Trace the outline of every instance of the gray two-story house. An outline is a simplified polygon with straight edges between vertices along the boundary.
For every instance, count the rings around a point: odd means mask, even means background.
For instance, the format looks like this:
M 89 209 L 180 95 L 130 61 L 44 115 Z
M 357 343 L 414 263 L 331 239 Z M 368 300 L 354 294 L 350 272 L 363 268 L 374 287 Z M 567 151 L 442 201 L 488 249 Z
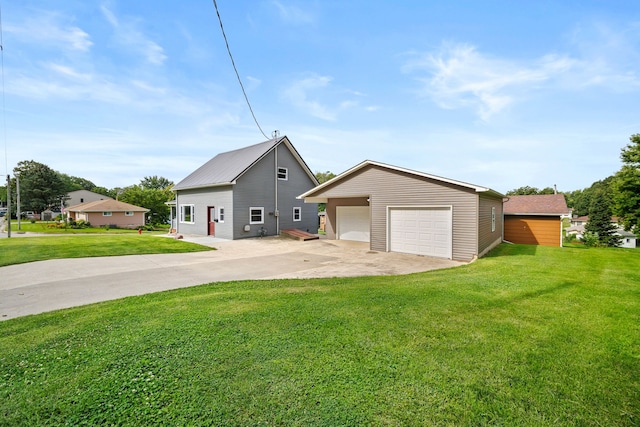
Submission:
M 172 227 L 176 233 L 206 235 L 227 239 L 236 239 L 261 236 L 277 235 L 284 229 L 296 229 L 317 234 L 318 226 L 317 204 L 307 204 L 295 197 L 319 185 L 317 179 L 286 136 L 282 136 L 258 144 L 217 155 L 174 186 L 175 206 L 173 210 Z

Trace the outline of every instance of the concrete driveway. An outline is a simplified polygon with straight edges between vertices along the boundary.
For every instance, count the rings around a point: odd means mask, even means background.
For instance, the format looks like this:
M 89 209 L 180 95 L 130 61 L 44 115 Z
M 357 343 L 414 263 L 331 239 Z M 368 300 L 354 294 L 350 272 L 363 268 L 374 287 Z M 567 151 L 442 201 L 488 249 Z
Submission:
M 457 266 L 464 264 L 449 260 L 406 254 L 369 251 L 369 243 L 327 240 L 300 241 L 277 237 L 229 241 L 206 237 L 185 236 L 185 240 L 214 247 L 219 250 L 196 253 L 122 256 L 52 260 L 0 267 L 0 320 L 132 296 L 198 285 L 203 283 L 256 279 L 342 277 L 381 275 L 398 275 Z

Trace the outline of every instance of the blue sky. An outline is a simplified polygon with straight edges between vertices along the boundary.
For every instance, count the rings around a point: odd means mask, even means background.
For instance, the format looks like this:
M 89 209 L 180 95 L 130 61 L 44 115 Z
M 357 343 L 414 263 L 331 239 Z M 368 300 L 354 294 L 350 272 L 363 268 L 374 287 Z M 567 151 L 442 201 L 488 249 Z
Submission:
M 636 1 L 542 0 L 516 1 L 244 0 L 217 0 L 235 62 L 260 126 L 269 137 L 274 129 L 289 137 L 312 170 L 338 173 L 368 159 L 505 191 L 525 185 L 540 187 L 554 186 L 566 191 L 584 188 L 616 172 L 621 166 L 619 155 L 630 135 L 640 132 L 640 3 Z M 2 2 L 4 104 L 3 111 L 3 161 L 0 173 L 9 173 L 20 160 L 34 160 L 108 188 L 137 184 L 144 176 L 159 175 L 177 182 L 216 154 L 264 141 L 247 107 L 229 59 L 212 1 L 83 0 Z

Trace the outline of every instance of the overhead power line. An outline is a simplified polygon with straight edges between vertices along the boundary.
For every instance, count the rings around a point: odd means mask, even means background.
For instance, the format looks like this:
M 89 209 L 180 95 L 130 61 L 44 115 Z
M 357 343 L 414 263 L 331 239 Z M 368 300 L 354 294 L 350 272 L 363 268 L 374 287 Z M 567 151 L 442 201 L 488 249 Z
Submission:
M 247 104 L 256 125 L 262 134 L 266 139 L 269 139 L 262 129 L 255 115 L 249 100 L 243 84 L 239 74 L 234 60 L 230 49 L 226 34 L 224 29 L 223 24 L 218 8 L 216 0 L 213 0 L 213 2 L 219 22 L 222 33 L 230 59 L 238 81 Z

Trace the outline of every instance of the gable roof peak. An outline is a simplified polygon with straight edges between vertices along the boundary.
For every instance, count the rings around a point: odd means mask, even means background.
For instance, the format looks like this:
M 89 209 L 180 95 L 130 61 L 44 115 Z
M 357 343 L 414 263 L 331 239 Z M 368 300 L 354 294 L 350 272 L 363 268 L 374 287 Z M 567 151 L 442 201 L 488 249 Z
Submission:
M 237 179 L 241 177 L 244 173 L 278 146 L 283 143 L 294 156 L 298 162 L 308 175 L 315 181 L 315 177 L 289 140 L 287 136 L 281 136 L 259 143 L 218 154 L 178 183 L 173 187 L 173 191 L 194 188 L 200 188 L 234 184 Z

